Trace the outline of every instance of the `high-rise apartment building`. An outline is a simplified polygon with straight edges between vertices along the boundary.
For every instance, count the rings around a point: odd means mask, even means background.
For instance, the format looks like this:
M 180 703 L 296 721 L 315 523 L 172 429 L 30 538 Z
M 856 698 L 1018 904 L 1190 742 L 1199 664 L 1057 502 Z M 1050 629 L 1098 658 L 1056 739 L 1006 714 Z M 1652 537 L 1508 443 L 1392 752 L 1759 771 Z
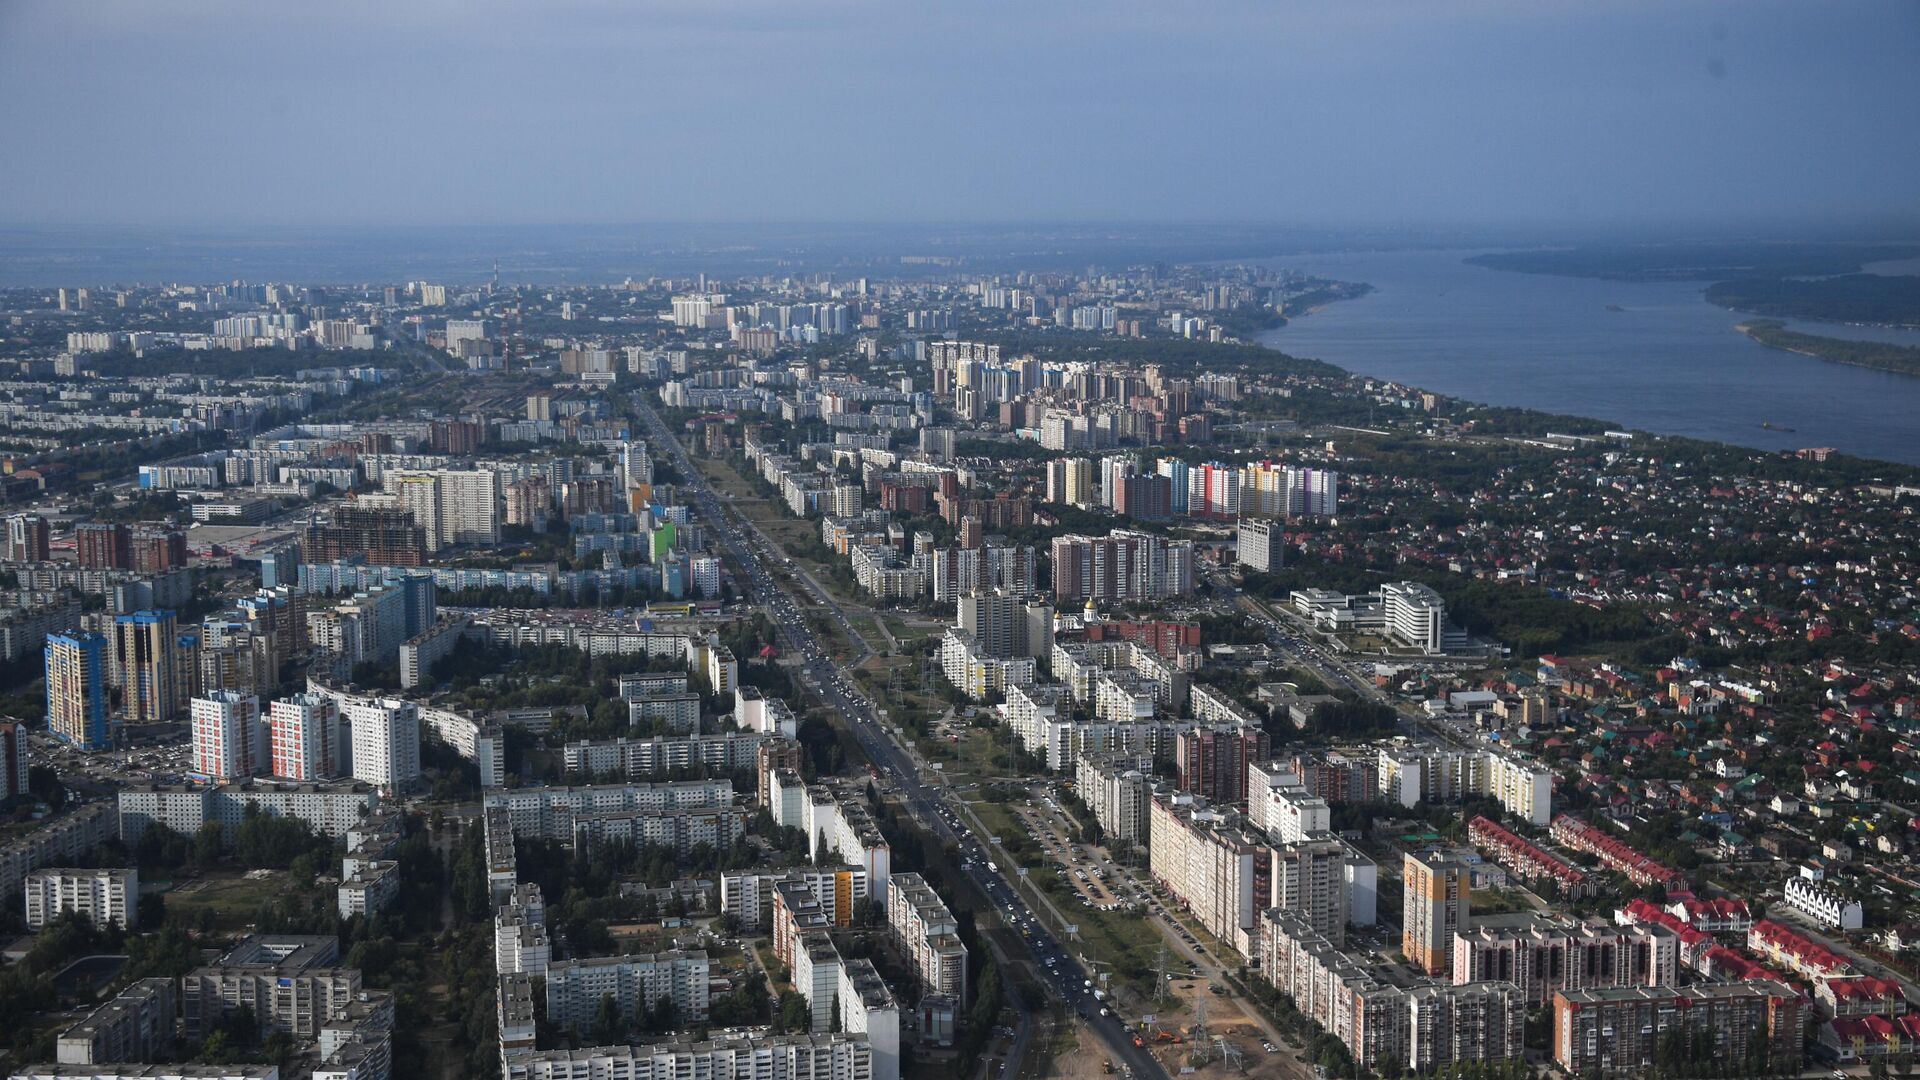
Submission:
M 957 603 L 959 628 L 972 634 L 983 655 L 994 658 L 1039 657 L 1050 651 L 1053 633 L 1053 609 L 1045 603 L 1006 593 L 994 592 L 961 596 Z
M 396 470 L 382 475 L 383 488 L 397 496 L 401 506 L 413 513 L 414 519 L 425 531 L 429 552 L 457 544 L 497 544 L 501 520 L 499 475 L 489 470 L 443 470 L 424 472 Z
M 19 720 L 0 720 L 0 802 L 25 794 L 28 790 L 29 752 L 26 729 Z
M 420 776 L 420 727 L 416 706 L 404 701 L 372 700 L 349 702 L 342 711 L 351 729 L 353 778 L 373 785 L 388 793 L 403 790 Z
M 1193 587 L 1193 546 L 1191 541 L 1171 541 L 1153 534 L 1116 529 L 1105 537 L 1070 535 L 1055 537 L 1051 543 L 1055 600 L 1064 603 L 1153 600 L 1191 594 Z
M 332 562 L 353 556 L 363 556 L 369 565 L 413 567 L 423 565 L 428 548 L 427 530 L 407 509 L 358 506 L 348 504 L 334 509 L 329 523 L 309 525 L 305 531 L 302 550 L 307 561 L 318 563 Z
M 113 677 L 120 694 L 120 712 L 128 724 L 167 722 L 176 715 L 182 703 L 177 667 L 180 649 L 180 638 L 174 612 L 148 610 L 117 615 L 113 624 Z
M 270 703 L 268 721 L 272 776 L 307 781 L 335 778 L 341 774 L 344 751 L 340 710 L 332 698 L 323 694 L 303 692 Z
M 1262 728 L 1231 725 L 1192 728 L 1181 732 L 1176 747 L 1179 788 L 1215 803 L 1226 804 L 1245 802 L 1247 796 L 1247 772 L 1249 765 L 1268 759 L 1271 747 L 1269 734 Z
M 235 690 L 215 690 L 191 700 L 193 773 L 217 781 L 240 780 L 263 772 L 267 764 L 267 742 L 258 699 L 252 692 Z
M 45 650 L 45 676 L 49 732 L 70 746 L 89 751 L 104 749 L 109 745 L 108 710 L 108 639 L 103 635 L 89 630 L 49 634 Z
M 1282 567 L 1285 541 L 1283 530 L 1274 522 L 1262 519 L 1246 518 L 1238 523 L 1236 551 L 1236 560 L 1238 564 L 1263 573 L 1276 571 Z
M 75 526 L 76 559 L 81 567 L 97 569 L 127 569 L 131 567 L 130 533 L 123 523 L 86 523 Z
M 1470 877 L 1467 865 L 1430 854 L 1406 853 L 1403 862 L 1403 954 L 1410 963 L 1435 976 L 1450 973 L 1453 966 L 1452 951 L 1456 934 L 1468 926 L 1470 910 Z
M 10 562 L 44 562 L 50 558 L 50 527 L 47 518 L 36 514 L 17 514 L 7 517 L 5 544 L 3 558 Z

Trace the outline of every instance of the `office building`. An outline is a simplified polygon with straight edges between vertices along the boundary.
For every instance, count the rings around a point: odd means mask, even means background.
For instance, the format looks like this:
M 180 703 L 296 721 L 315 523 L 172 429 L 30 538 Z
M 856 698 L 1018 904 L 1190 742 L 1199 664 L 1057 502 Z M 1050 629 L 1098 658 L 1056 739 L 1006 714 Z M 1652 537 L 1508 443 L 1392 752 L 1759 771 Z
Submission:
M 1452 948 L 1457 933 L 1467 927 L 1470 911 L 1470 882 L 1468 866 L 1431 855 L 1408 853 L 1403 857 L 1403 954 L 1410 963 L 1431 975 L 1449 974 L 1453 968 Z
M 49 732 L 73 748 L 89 751 L 103 750 L 111 744 L 108 722 L 108 640 L 104 635 L 90 631 L 50 634 L 45 649 L 45 677 Z

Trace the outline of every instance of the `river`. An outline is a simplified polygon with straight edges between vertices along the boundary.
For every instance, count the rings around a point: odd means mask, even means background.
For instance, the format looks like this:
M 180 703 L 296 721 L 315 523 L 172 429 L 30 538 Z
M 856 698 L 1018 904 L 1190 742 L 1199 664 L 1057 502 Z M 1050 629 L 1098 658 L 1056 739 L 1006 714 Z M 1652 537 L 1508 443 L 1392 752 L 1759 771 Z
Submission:
M 1732 328 L 1748 316 L 1710 305 L 1700 296 L 1707 283 L 1631 283 L 1497 271 L 1463 263 L 1471 251 L 1344 252 L 1264 261 L 1271 265 L 1374 286 L 1374 291 L 1358 300 L 1338 302 L 1260 336 L 1264 343 L 1293 355 L 1321 359 L 1355 372 L 1473 401 L 1598 418 L 1642 430 L 1714 440 L 1768 450 L 1826 446 L 1854 455 L 1920 465 L 1920 378 L 1835 364 L 1757 345 Z M 1794 321 L 1790 325 L 1810 333 L 1920 344 L 1920 331 Z M 1767 430 L 1763 422 L 1794 431 Z

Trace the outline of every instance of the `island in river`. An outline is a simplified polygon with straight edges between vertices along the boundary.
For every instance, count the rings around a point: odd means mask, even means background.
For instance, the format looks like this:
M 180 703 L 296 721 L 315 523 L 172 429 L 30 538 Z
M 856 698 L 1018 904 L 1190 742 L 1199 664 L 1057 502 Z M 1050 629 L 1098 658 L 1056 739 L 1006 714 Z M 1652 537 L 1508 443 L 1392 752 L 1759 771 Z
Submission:
M 1736 329 L 1761 345 L 1831 362 L 1920 377 L 1920 348 L 1873 341 L 1839 339 L 1797 332 L 1774 320 L 1756 320 L 1739 324 Z

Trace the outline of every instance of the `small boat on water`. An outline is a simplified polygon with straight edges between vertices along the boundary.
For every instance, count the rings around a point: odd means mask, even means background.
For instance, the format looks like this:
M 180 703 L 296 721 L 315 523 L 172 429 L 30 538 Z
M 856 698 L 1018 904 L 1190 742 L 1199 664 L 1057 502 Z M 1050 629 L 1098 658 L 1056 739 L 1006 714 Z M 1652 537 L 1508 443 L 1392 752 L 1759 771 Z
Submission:
M 1616 313 L 1623 313 L 1627 311 L 1627 309 L 1617 304 L 1607 304 L 1605 309 L 1609 312 Z
M 1782 425 L 1776 424 L 1770 421 L 1763 421 L 1760 426 L 1766 430 L 1785 433 L 1793 433 L 1796 429 Z

